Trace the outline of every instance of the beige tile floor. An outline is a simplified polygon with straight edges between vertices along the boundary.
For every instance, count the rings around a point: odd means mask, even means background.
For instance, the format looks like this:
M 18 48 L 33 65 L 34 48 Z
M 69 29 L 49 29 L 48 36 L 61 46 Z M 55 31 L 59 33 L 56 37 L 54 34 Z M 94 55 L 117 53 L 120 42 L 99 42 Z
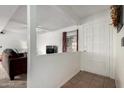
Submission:
M 25 74 L 21 74 L 23 75 L 16 76 L 14 80 L 10 80 L 7 73 L 3 67 L 0 61 L 0 88 L 26 88 L 27 86 L 27 75 Z
M 4 79 L 0 79 L 0 88 L 26 88 L 27 86 L 27 75 L 25 74 L 21 74 L 23 75 L 16 76 L 14 80 Z
M 95 74 L 84 71 L 81 71 L 70 80 L 65 84 L 61 87 L 64 88 L 115 88 L 116 86 L 115 85 L 115 81 L 114 80 L 107 77 L 102 76 Z

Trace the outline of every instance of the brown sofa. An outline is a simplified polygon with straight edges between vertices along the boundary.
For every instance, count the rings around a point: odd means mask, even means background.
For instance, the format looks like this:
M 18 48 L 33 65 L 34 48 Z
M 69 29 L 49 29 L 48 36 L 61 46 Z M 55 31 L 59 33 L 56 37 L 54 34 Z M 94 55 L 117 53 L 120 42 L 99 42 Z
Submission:
M 2 64 L 8 74 L 10 78 L 10 80 L 14 80 L 14 78 L 15 76 L 20 74 L 27 73 L 27 56 L 24 56 L 24 53 L 17 53 L 11 49 L 7 49 L 3 51 L 2 56 Z

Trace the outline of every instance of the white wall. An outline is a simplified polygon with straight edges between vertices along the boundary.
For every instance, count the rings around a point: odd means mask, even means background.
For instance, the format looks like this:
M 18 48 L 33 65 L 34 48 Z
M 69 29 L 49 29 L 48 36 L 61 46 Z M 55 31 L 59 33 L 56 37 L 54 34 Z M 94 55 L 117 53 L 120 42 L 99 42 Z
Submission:
M 31 6 L 31 13 L 30 10 L 30 6 L 28 6 L 28 16 L 29 14 L 28 23 L 28 30 L 29 34 L 28 39 L 29 50 L 28 61 L 28 77 L 27 81 L 28 87 L 60 87 L 67 81 L 77 73 L 80 71 L 80 66 L 79 57 L 80 57 L 78 53 L 71 53 L 59 54 L 47 55 L 37 56 L 37 54 L 36 49 L 37 51 L 36 44 L 36 30 L 35 32 L 36 24 L 36 8 L 35 6 Z
M 0 48 L 0 55 L 2 53 L 4 49 L 9 48 L 15 49 L 13 48 L 15 48 L 19 50 L 19 52 L 23 51 L 23 48 L 24 50 L 27 46 L 27 36 L 26 35 L 28 34 L 24 33 L 26 34 L 16 32 L 12 32 L 8 31 L 4 34 L 0 34 L 0 46 L 2 46 L 2 48 Z
M 103 11 L 101 12 L 88 17 L 83 20 L 82 21 L 82 25 L 80 26 L 79 37 L 79 49 L 80 51 L 84 51 L 86 52 L 81 55 L 83 56 L 81 60 L 81 69 L 94 73 L 106 76 L 108 76 L 112 78 L 114 78 L 114 69 L 113 54 L 112 56 L 113 50 L 113 27 L 109 24 L 111 23 L 110 16 L 110 11 Z
M 117 30 L 115 30 L 113 35 L 114 41 L 113 40 L 114 46 L 114 51 L 113 56 L 114 54 L 115 68 L 115 75 L 116 87 L 120 88 L 124 88 L 124 66 L 123 68 L 124 64 L 124 56 L 123 58 L 124 52 L 124 47 L 121 46 L 121 40 L 124 36 L 124 25 L 123 27 L 119 33 L 117 33 Z
M 75 75 L 80 71 L 80 60 L 79 62 L 80 58 L 79 53 L 60 53 L 60 54 L 44 55 L 35 57 L 35 59 L 33 59 L 37 61 L 34 61 L 36 62 L 32 61 L 34 63 L 32 63 L 31 67 L 32 69 L 30 73 L 29 72 L 30 76 L 28 87 L 36 87 L 49 88 L 49 87 L 53 88 L 60 87 L 64 84 L 71 78 Z
M 37 34 L 37 51 L 39 55 L 44 54 L 46 54 L 46 46 L 49 45 L 54 45 L 58 47 L 58 53 L 61 53 L 62 51 L 62 33 L 60 32 L 52 31 L 54 32 L 49 32 L 42 34 Z
M 4 49 L 9 48 L 15 48 L 19 50 L 19 52 L 24 51 L 22 50 L 27 48 L 27 23 L 26 25 L 27 21 L 27 11 L 26 6 L 12 5 L 8 6 L 10 5 L 2 5 L 4 6 L 0 6 L 0 32 L 3 31 L 6 33 L 4 34 L 0 34 L 0 46 L 2 46 L 2 48 L 0 48 L 0 54 L 2 53 Z
M 121 46 L 121 40 L 123 36 L 124 38 L 124 26 L 121 31 L 118 33 L 116 33 L 116 62 L 115 69 L 116 67 L 115 71 L 115 75 L 116 85 L 118 87 L 124 87 L 124 47 Z

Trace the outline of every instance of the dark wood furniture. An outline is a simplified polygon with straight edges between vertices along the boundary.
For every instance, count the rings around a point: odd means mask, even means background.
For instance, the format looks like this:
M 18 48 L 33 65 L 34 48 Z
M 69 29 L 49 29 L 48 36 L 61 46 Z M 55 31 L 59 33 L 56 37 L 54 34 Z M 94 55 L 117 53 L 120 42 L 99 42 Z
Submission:
M 9 76 L 11 80 L 15 80 L 14 79 L 15 76 L 20 74 L 27 73 L 27 57 L 23 57 L 13 58 L 10 57 L 9 70 Z
M 2 64 L 8 74 L 10 78 L 10 80 L 14 80 L 14 78 L 15 76 L 20 74 L 27 73 L 27 58 L 28 57 L 24 56 L 24 53 L 20 53 L 14 54 L 16 53 L 10 53 L 7 51 L 8 52 L 4 51 L 2 54 Z

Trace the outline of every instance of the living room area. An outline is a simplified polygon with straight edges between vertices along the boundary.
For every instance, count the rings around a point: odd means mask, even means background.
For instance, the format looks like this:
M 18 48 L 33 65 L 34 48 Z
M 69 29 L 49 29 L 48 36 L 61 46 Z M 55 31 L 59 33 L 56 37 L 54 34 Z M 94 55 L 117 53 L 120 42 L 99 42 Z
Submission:
M 29 6 L 21 5 L 5 5 L 0 7 L 0 54 L 0 87 L 3 88 L 57 88 L 108 88 L 124 87 L 123 79 L 124 71 L 123 67 L 124 53 L 124 29 L 123 24 L 124 20 L 123 11 L 124 6 L 122 5 L 68 5 L 27 5 Z M 118 15 L 116 20 L 118 20 L 117 25 L 113 19 L 113 15 L 117 13 L 113 12 L 113 11 L 117 11 Z
M 26 87 L 27 79 L 27 44 L 27 7 L 24 5 L 3 5 L 5 6 L 0 6 L 0 26 L 0 88 L 4 88 L 21 87 Z

